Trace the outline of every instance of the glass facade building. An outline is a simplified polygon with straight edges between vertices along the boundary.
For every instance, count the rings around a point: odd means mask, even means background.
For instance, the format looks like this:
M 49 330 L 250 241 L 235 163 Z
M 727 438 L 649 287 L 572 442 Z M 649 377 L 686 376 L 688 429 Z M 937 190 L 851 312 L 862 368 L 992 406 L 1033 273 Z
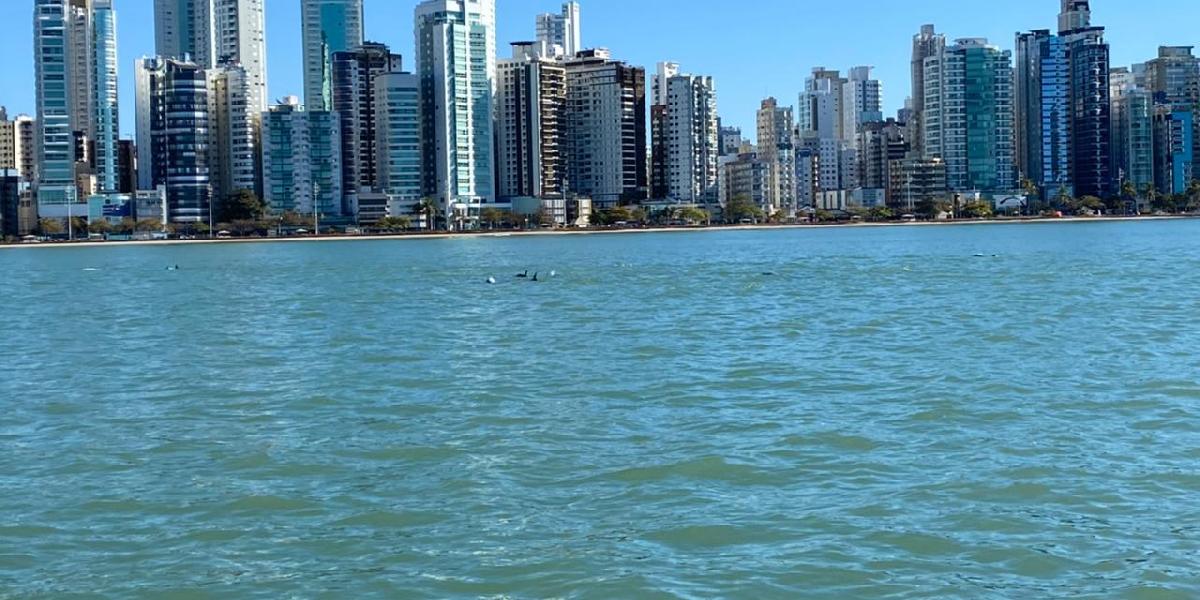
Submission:
M 263 148 L 264 200 L 271 214 L 280 215 L 285 212 L 292 212 L 332 217 L 340 215 L 342 210 L 342 167 L 340 120 L 334 112 L 319 110 L 305 110 L 295 98 L 270 108 L 263 118 Z
M 475 213 L 482 204 L 495 202 L 496 195 L 492 116 L 496 68 L 495 24 L 495 0 L 425 0 L 415 8 L 416 73 L 420 76 L 422 97 L 424 187 L 426 194 L 435 198 L 448 219 L 458 212 Z
M 35 89 L 37 110 L 36 135 L 38 182 L 38 206 L 64 205 L 76 202 L 74 170 L 75 155 L 68 68 L 69 53 L 68 0 L 36 0 L 34 19 Z
M 363 0 L 303 0 L 302 8 L 304 67 L 304 103 L 309 110 L 328 110 L 332 109 L 331 62 L 333 53 L 354 50 L 363 44 Z
M 118 65 L 116 34 L 116 17 L 111 0 L 93 0 L 92 24 L 92 40 L 94 51 L 93 99 L 94 159 L 98 191 L 102 193 L 112 193 L 118 191 L 119 185 L 118 145 L 119 137 L 118 83 L 117 79 Z

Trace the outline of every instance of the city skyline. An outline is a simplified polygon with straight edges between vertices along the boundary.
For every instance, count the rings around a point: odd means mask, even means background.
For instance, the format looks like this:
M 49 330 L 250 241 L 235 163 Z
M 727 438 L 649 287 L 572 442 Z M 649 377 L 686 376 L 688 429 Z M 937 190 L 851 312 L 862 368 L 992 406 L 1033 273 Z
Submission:
M 773 95 L 785 106 L 793 104 L 812 68 L 820 66 L 845 72 L 855 65 L 875 66 L 875 76 L 882 81 L 884 114 L 894 114 L 909 93 L 911 39 L 923 23 L 934 23 L 949 41 L 966 37 L 987 37 L 991 43 L 1012 51 L 1016 32 L 1056 28 L 1059 2 L 1052 0 L 1019 0 L 999 15 L 964 14 L 945 0 L 931 0 L 918 7 L 899 7 L 880 2 L 875 19 L 865 19 L 841 6 L 822 6 L 819 20 L 805 20 L 782 1 L 768 0 L 762 6 L 774 16 L 768 23 L 733 20 L 735 9 L 688 12 L 675 0 L 635 8 L 643 18 L 628 20 L 632 1 L 582 2 L 583 47 L 608 47 L 615 57 L 651 71 L 661 60 L 686 64 L 691 72 L 714 77 L 722 123 L 742 128 L 744 136 L 754 132 L 756 113 L 762 99 Z M 1093 2 L 1093 21 L 1106 26 L 1114 67 L 1152 59 L 1159 45 L 1200 45 L 1200 36 L 1188 29 L 1200 14 L 1200 7 L 1184 0 L 1148 0 L 1136 6 L 1103 0 Z M 289 94 L 304 98 L 300 1 L 274 0 L 266 3 L 268 103 Z M 136 0 L 114 0 L 117 15 L 121 137 L 132 138 L 135 120 L 133 114 L 134 60 L 154 54 L 153 3 Z M 7 91 L 0 99 L 10 114 L 34 114 L 33 87 L 32 32 L 21 18 L 0 44 L 8 55 L 24 58 L 0 74 Z M 412 2 L 365 1 L 366 39 L 384 43 L 403 56 L 406 70 L 413 65 Z M 510 42 L 536 39 L 536 15 L 557 12 L 561 2 L 545 0 L 500 0 L 497 10 L 497 53 L 504 58 Z M 840 36 L 817 22 L 853 22 L 859 30 L 842 29 Z M 752 39 L 765 36 L 778 40 L 778 46 L 764 53 Z M 661 32 L 654 25 L 674 19 L 684 25 L 675 31 Z M 714 44 L 704 36 L 686 34 L 697 31 L 716 32 L 721 42 Z M 851 43 L 845 43 L 845 31 L 856 32 Z M 784 35 L 791 30 L 802 35 Z

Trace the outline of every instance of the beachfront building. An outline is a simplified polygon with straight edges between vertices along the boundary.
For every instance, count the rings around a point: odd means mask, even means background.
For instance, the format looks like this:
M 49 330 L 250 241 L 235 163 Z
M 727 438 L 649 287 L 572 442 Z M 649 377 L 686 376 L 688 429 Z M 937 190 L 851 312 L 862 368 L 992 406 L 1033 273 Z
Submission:
M 35 134 L 35 123 L 33 118 L 27 115 L 18 115 L 10 120 L 4 107 L 0 107 L 0 169 L 14 169 L 23 181 L 32 181 L 36 173 L 37 152 L 33 142 Z
M 716 205 L 718 196 L 717 183 L 717 168 L 720 151 L 718 144 L 718 122 L 715 87 L 712 77 L 682 74 L 674 63 L 660 63 L 653 82 L 653 95 L 655 103 L 651 113 L 654 135 L 654 165 L 655 199 L 664 199 L 687 204 Z
M 332 58 L 334 53 L 354 50 L 363 44 L 363 0 L 303 0 L 301 7 L 304 74 L 304 104 L 310 111 L 332 110 Z
M 341 122 L 336 113 L 324 110 L 306 110 L 295 96 L 284 99 L 264 113 L 262 154 L 263 176 L 263 199 L 270 213 L 276 215 L 291 212 L 302 214 L 335 217 L 342 214 L 342 167 Z
M 139 60 L 136 75 L 137 138 L 139 165 L 139 189 L 151 190 L 162 184 L 166 189 L 168 219 L 174 223 L 211 223 L 213 219 L 211 199 L 210 158 L 211 135 L 208 96 L 208 80 L 204 69 L 192 62 L 161 58 L 144 58 Z
M 262 112 L 256 109 L 254 102 L 255 83 L 242 65 L 234 63 L 206 70 L 210 141 L 209 142 L 210 155 L 209 162 L 212 199 L 219 204 L 241 190 L 250 190 L 261 196 L 261 166 L 260 133 Z
M 924 158 L 940 158 L 946 163 L 948 188 L 952 191 L 994 193 L 1011 191 L 1016 186 L 1012 59 L 1010 52 L 990 44 L 983 38 L 965 38 L 925 61 Z
M 69 217 L 79 200 L 75 181 L 75 128 L 72 98 L 69 5 L 67 0 L 36 0 L 34 16 L 35 97 L 37 112 L 35 143 L 37 150 L 37 203 L 40 213 L 46 216 Z
M 582 51 L 566 62 L 567 102 L 564 149 L 566 154 L 567 184 L 572 193 L 591 198 L 596 210 L 646 199 L 648 191 L 645 111 L 646 107 L 645 70 L 613 59 L 606 48 Z
M 925 99 L 925 74 L 924 67 L 925 59 L 941 55 L 944 51 L 946 46 L 946 39 L 944 35 L 936 33 L 935 25 L 927 24 L 921 27 L 920 32 L 913 37 L 912 44 L 911 67 L 911 117 L 906 121 L 908 126 L 908 138 L 912 144 L 912 149 L 915 155 L 919 156 L 923 155 L 924 139 L 923 126 Z
M 1149 90 L 1127 83 L 1116 89 L 1112 99 L 1112 143 L 1113 171 L 1117 178 L 1116 184 L 1118 192 L 1125 182 L 1131 183 L 1138 194 L 1149 185 L 1155 185 L 1154 144 L 1154 104 L 1153 95 Z
M 766 191 L 768 214 L 773 214 L 780 211 L 789 216 L 794 216 L 797 207 L 795 201 L 795 170 L 794 123 L 792 107 L 781 107 L 774 97 L 762 101 L 757 116 L 757 153 L 759 158 L 769 164 L 768 182 Z
M 512 58 L 498 62 L 498 81 L 496 127 L 499 197 L 504 198 L 557 196 L 565 193 L 566 176 L 563 143 L 567 94 L 566 69 L 561 61 L 543 56 L 539 51 L 540 46 L 530 42 L 519 42 L 512 45 Z
M 1060 190 L 1073 191 L 1071 139 L 1070 68 L 1065 40 L 1047 30 L 1038 30 L 1019 34 L 1016 39 L 1015 98 L 1014 107 L 1016 151 L 1015 156 L 1018 175 L 1021 179 L 1033 182 L 1039 189 L 1043 199 L 1054 197 Z
M 496 196 L 493 138 L 493 101 L 496 71 L 495 0 L 423 0 L 415 8 L 416 72 L 421 78 L 422 101 L 424 190 L 437 204 L 447 223 L 467 223 L 477 219 L 482 206 L 495 202 Z
M 412 207 L 422 199 L 422 164 L 420 98 L 420 81 L 417 75 L 409 73 L 388 73 L 377 76 L 374 80 L 377 112 L 376 117 L 375 141 L 378 188 L 388 196 L 390 209 L 393 215 L 411 214 Z
M 380 191 L 380 185 L 377 162 L 376 129 L 378 107 L 375 80 L 383 75 L 400 72 L 402 68 L 401 56 L 393 53 L 383 44 L 368 42 L 353 50 L 333 53 L 332 62 L 333 109 L 341 119 L 343 186 L 344 199 L 342 215 L 351 220 L 357 215 L 358 207 L 357 199 L 360 192 Z

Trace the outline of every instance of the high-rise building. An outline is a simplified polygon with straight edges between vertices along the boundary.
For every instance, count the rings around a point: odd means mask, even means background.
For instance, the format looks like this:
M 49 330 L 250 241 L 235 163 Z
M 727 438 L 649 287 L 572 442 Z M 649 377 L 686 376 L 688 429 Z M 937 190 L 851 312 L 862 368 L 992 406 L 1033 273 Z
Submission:
M 581 38 L 580 3 L 573 1 L 563 2 L 560 14 L 547 13 L 538 15 L 536 21 L 537 41 L 554 56 L 561 57 L 573 57 L 583 49 Z
M 363 0 L 302 0 L 302 33 L 304 58 L 304 103 L 309 110 L 332 110 L 332 57 L 334 53 L 353 50 L 363 45 Z
M 805 147 L 807 153 L 812 153 L 812 159 L 806 158 L 804 166 L 797 158 L 797 169 L 812 167 L 811 187 L 805 189 L 810 172 L 806 170 L 797 174 L 797 197 L 815 199 L 818 192 L 854 189 L 857 185 L 857 160 L 854 147 L 855 140 L 847 139 L 847 132 L 855 139 L 856 119 L 846 117 L 854 108 L 846 106 L 847 100 L 853 102 L 851 94 L 847 94 L 847 81 L 838 71 L 816 66 L 805 83 L 805 89 L 799 96 L 796 113 L 797 145 Z
M 859 186 L 866 190 L 876 190 L 888 200 L 891 177 L 890 170 L 894 161 L 902 160 L 907 156 L 911 148 L 907 138 L 907 129 L 905 125 L 892 119 L 866 122 L 860 127 L 858 144 L 859 164 Z
M 654 129 L 663 139 L 655 142 L 656 155 L 654 162 L 657 172 L 653 178 L 665 187 L 663 198 L 685 203 L 702 204 L 717 204 L 717 168 L 720 151 L 718 144 L 718 121 L 715 86 L 712 77 L 668 72 L 675 69 L 674 65 L 662 64 L 654 80 L 655 112 L 651 114 L 658 122 Z
M 1175 107 L 1168 104 L 1157 104 L 1154 110 L 1155 182 L 1158 193 L 1168 195 L 1185 193 L 1194 177 L 1194 144 L 1193 137 L 1195 132 L 1194 113 L 1191 108 Z
M 345 198 L 343 213 L 346 217 L 353 217 L 357 211 L 357 198 L 360 192 L 380 191 L 381 184 L 378 176 L 376 143 L 377 101 L 375 79 L 386 74 L 402 72 L 402 60 L 400 55 L 391 53 L 386 45 L 368 42 L 353 51 L 334 52 L 332 60 L 333 109 L 341 119 L 343 181 L 342 187 Z
M 166 185 L 168 219 L 174 223 L 205 223 L 213 221 L 212 204 L 210 200 L 210 146 L 211 140 L 207 77 L 204 69 L 194 63 L 172 59 L 142 58 L 137 65 L 137 143 L 139 150 L 139 188 L 149 190 L 161 185 Z
M 667 160 L 669 156 L 666 131 L 667 117 L 668 87 L 666 83 L 671 78 L 679 74 L 679 66 L 676 62 L 659 62 L 652 78 L 651 87 L 652 96 L 650 118 L 651 145 L 651 166 L 650 171 L 651 197 L 655 199 L 667 199 L 670 193 L 667 178 Z
M 122 139 L 118 141 L 117 152 L 117 193 L 124 194 L 133 194 L 138 191 L 137 174 L 137 157 L 135 145 L 133 140 Z
M 342 213 L 342 184 L 340 120 L 335 113 L 323 110 L 305 110 L 298 98 L 290 97 L 271 107 L 263 117 L 263 200 L 272 214 L 279 215 L 285 212 L 336 216 Z
M 251 88 L 252 107 L 260 112 L 266 109 L 267 83 L 264 0 L 155 0 L 156 52 L 158 56 L 190 61 L 205 69 L 236 64 L 244 68 Z
M 494 202 L 496 197 L 493 137 L 493 99 L 496 83 L 495 0 L 424 0 L 415 8 L 416 72 L 421 78 L 422 97 L 424 189 L 438 204 L 448 223 L 460 221 L 455 217 L 476 218 L 482 204 Z
M 767 214 L 772 214 L 780 208 L 771 197 L 773 161 L 763 159 L 757 152 L 745 152 L 723 161 L 721 183 L 723 188 L 719 195 L 727 203 L 735 199 L 748 201 Z
M 924 152 L 927 158 L 940 158 L 946 163 L 948 189 L 955 192 L 1008 192 L 1015 188 L 1015 147 L 1013 101 L 1013 74 L 1011 53 L 989 44 L 982 38 L 959 39 L 951 48 L 925 60 Z
M 218 55 L 214 45 L 216 41 L 214 0 L 154 0 L 154 21 L 156 56 L 189 61 L 206 68 L 215 64 Z
M 67 60 L 68 68 L 67 79 L 70 92 L 73 130 L 86 141 L 94 139 L 95 112 L 92 107 L 96 98 L 95 94 L 96 56 L 92 27 L 93 7 L 93 0 L 68 0 L 68 25 L 66 33 Z
M 1017 173 L 1020 178 L 1029 180 L 1037 186 L 1043 198 L 1055 198 L 1060 190 L 1073 191 L 1071 140 L 1072 111 L 1070 89 L 1071 76 L 1066 40 L 1045 30 L 1017 34 L 1016 42 L 1015 97 L 1014 107 Z
M 267 77 L 264 0 L 214 0 L 214 20 L 216 39 L 214 45 L 216 54 L 210 67 L 238 64 L 244 71 L 248 87 L 248 105 L 254 111 L 260 113 L 267 109 Z
M 763 100 L 757 115 L 757 139 L 758 157 L 769 165 L 768 178 L 766 193 L 768 205 L 772 212 L 781 211 L 789 215 L 794 215 L 796 209 L 795 196 L 795 162 L 794 123 L 792 107 L 780 107 L 775 97 Z
M 20 224 L 21 175 L 13 168 L 0 167 L 0 241 L 6 241 L 14 239 L 21 235 Z
M 37 112 L 35 144 L 38 149 L 37 171 L 38 175 L 38 205 L 43 215 L 60 209 L 66 214 L 78 200 L 75 183 L 75 143 L 72 96 L 70 30 L 70 7 L 67 0 L 36 0 L 34 18 L 35 93 Z
M 1059 33 L 1066 40 L 1070 79 L 1072 180 L 1075 196 L 1107 197 L 1112 190 L 1111 151 L 1110 48 L 1104 40 L 1104 27 L 1088 27 Z M 1065 0 L 1071 3 L 1076 13 L 1087 15 L 1087 2 L 1082 0 Z M 1070 22 L 1086 22 L 1087 17 L 1077 16 L 1065 19 Z
M 26 181 L 32 182 L 38 180 L 38 160 L 37 133 L 38 129 L 36 119 L 27 115 L 19 115 L 13 119 L 14 151 L 16 167 L 21 177 Z
M 888 197 L 889 206 L 901 210 L 912 212 L 923 202 L 943 199 L 947 192 L 947 166 L 940 158 L 923 158 L 909 157 L 904 159 L 893 161 L 889 168 L 890 186 Z
M 1112 114 L 1113 130 L 1112 139 L 1113 171 L 1118 183 L 1131 182 L 1138 194 L 1148 185 L 1155 185 L 1154 144 L 1154 108 L 1153 95 L 1149 91 L 1130 84 L 1129 87 L 1120 88 L 1118 96 L 1114 97 Z
M 545 197 L 563 194 L 566 175 L 563 144 L 566 104 L 566 70 L 561 62 L 540 55 L 535 44 L 527 42 L 513 43 L 513 57 L 498 63 L 498 90 L 496 104 L 497 161 L 498 165 L 498 194 L 501 198 L 524 197 Z
M 1183 107 L 1191 107 L 1200 105 L 1200 57 L 1195 57 L 1192 46 L 1163 46 L 1158 49 L 1158 56 L 1145 64 L 1146 72 L 1146 87 L 1153 93 L 1159 96 L 1162 103 Z
M 644 69 L 613 60 L 607 49 L 584 50 L 566 62 L 567 100 L 565 139 L 567 186 L 574 193 L 592 198 L 595 210 L 646 199 L 649 191 L 647 172 L 646 87 Z
M 378 111 L 376 118 L 377 179 L 380 190 L 409 207 L 422 198 L 422 169 L 420 97 L 420 79 L 413 73 L 388 73 L 376 77 L 374 82 Z
M 909 135 L 914 153 L 919 156 L 923 153 L 924 136 L 923 131 L 923 114 L 925 102 L 925 75 L 924 66 L 926 58 L 941 55 L 946 46 L 945 35 L 936 33 L 934 25 L 923 25 L 919 33 L 914 36 L 912 44 L 911 77 L 912 89 L 911 94 L 913 115 L 909 123 Z
M 117 51 L 116 16 L 112 0 L 92 0 L 91 33 L 93 75 L 91 79 L 92 90 L 90 107 L 92 111 L 90 127 L 90 134 L 94 149 L 93 157 L 98 188 L 101 193 L 115 193 L 119 190 L 118 171 L 119 113 L 118 98 L 118 58 Z
M 718 144 L 721 156 L 735 156 L 739 154 L 743 142 L 741 129 L 733 126 L 722 126 L 719 127 L 719 139 Z
M 1058 19 L 1058 29 L 1060 33 L 1074 31 L 1089 28 L 1091 19 L 1090 4 L 1089 0 L 1061 0 L 1061 9 Z
M 248 190 L 258 194 L 261 183 L 260 170 L 261 153 L 260 146 L 261 113 L 254 104 L 255 84 L 243 66 L 235 63 L 206 69 L 210 142 L 209 166 L 213 200 L 219 205 L 239 191 Z
M 1200 108 L 1200 59 L 1193 54 L 1193 46 L 1165 46 L 1159 48 L 1157 57 L 1144 64 L 1144 86 L 1153 93 L 1156 103 L 1168 105 L 1176 109 L 1191 110 L 1193 114 L 1192 155 L 1200 158 L 1200 119 L 1196 118 Z
M 882 83 L 872 77 L 872 67 L 860 66 L 851 69 L 847 78 L 842 84 L 841 124 L 842 138 L 852 145 L 856 145 L 860 128 L 863 123 L 882 120 Z

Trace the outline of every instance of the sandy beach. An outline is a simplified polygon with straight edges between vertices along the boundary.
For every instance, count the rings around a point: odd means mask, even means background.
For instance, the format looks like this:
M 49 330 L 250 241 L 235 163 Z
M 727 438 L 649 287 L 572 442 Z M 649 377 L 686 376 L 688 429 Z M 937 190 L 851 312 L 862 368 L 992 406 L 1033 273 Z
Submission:
M 977 226 L 1028 224 L 1067 224 L 1194 219 L 1200 216 L 1183 215 L 1174 216 L 1083 217 L 990 219 L 978 220 L 860 223 L 704 226 L 694 227 L 657 227 L 618 229 L 564 229 L 517 231 L 434 232 L 428 233 L 415 232 L 389 235 L 338 235 L 268 238 L 242 238 L 174 240 L 88 241 L 0 244 L 0 250 L 25 249 L 150 246 L 208 244 L 296 243 L 317 242 L 403 241 L 452 239 L 588 235 L 611 235 L 657 233 L 688 233 L 798 229 L 830 229 L 886 227 Z

